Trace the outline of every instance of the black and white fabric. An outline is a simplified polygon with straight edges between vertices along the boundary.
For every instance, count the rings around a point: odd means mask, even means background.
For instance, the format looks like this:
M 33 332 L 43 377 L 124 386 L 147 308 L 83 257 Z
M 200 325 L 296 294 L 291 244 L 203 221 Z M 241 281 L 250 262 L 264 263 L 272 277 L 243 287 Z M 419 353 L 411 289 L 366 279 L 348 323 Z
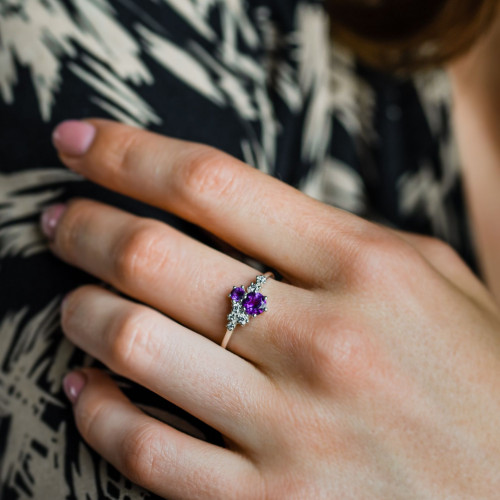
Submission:
M 330 42 L 327 16 L 320 0 L 0 0 L 0 499 L 149 499 L 155 497 L 129 482 L 91 450 L 80 438 L 61 386 L 63 375 L 73 368 L 97 363 L 63 339 L 59 323 L 59 306 L 64 293 L 97 279 L 59 261 L 50 252 L 37 224 L 41 211 L 47 205 L 77 197 L 91 197 L 147 217 L 156 217 L 205 241 L 207 237 L 191 226 L 157 210 L 93 184 L 62 167 L 49 140 L 54 125 L 67 118 L 105 117 L 171 136 L 213 145 L 325 202 L 391 226 L 437 236 L 452 244 L 472 266 L 473 258 L 461 188 L 459 163 L 450 125 L 450 93 L 445 73 L 436 71 L 399 81 L 360 65 L 348 51 Z M 220 443 L 221 439 L 212 429 L 152 394 L 121 378 L 121 388 L 145 411 L 194 436 Z

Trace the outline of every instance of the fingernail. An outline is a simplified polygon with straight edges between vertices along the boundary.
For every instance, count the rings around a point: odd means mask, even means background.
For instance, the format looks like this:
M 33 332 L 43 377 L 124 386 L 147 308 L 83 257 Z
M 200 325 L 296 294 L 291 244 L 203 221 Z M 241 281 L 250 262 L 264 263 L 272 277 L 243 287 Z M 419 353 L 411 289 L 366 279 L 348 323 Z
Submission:
M 50 240 L 54 239 L 58 223 L 61 217 L 67 208 L 67 204 L 58 204 L 50 206 L 43 211 L 41 218 L 41 225 L 42 231 L 46 237 Z
M 76 371 L 68 374 L 64 377 L 63 382 L 63 388 L 66 395 L 72 404 L 75 404 L 81 392 L 86 384 L 87 380 L 85 375 L 81 372 Z
M 96 130 L 94 126 L 86 122 L 74 120 L 69 120 L 61 123 L 53 130 L 52 140 L 54 147 L 64 154 L 72 156 L 80 156 L 85 154 L 90 147 L 94 139 L 96 132 Z

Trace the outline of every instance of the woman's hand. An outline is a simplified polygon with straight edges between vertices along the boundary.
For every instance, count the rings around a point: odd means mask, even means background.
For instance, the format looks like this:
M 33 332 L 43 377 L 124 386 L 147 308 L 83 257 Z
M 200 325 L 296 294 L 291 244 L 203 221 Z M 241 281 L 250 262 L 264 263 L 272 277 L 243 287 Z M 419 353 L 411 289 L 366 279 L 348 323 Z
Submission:
M 59 127 L 55 140 L 65 165 L 93 181 L 189 220 L 282 274 L 286 281 L 267 280 L 263 292 L 268 298 L 268 311 L 235 330 L 226 351 L 219 344 L 224 336 L 231 286 L 254 282 L 257 270 L 205 246 L 158 221 L 140 218 L 92 200 L 72 200 L 57 222 L 49 213 L 61 215 L 61 208 L 46 213 L 45 224 L 56 256 L 95 275 L 143 304 L 132 302 L 97 286 L 82 286 L 68 296 L 62 308 L 62 327 L 69 339 L 115 371 L 138 382 L 214 427 L 225 437 L 227 449 L 197 440 L 145 415 L 129 402 L 108 377 L 93 369 L 69 375 L 65 383 L 83 439 L 133 481 L 167 498 L 318 498 L 338 499 L 497 498 L 500 485 L 500 315 L 490 295 L 449 247 L 432 239 L 395 233 L 318 202 L 210 147 L 174 140 L 107 121 L 91 120 L 87 124 L 67 123 Z

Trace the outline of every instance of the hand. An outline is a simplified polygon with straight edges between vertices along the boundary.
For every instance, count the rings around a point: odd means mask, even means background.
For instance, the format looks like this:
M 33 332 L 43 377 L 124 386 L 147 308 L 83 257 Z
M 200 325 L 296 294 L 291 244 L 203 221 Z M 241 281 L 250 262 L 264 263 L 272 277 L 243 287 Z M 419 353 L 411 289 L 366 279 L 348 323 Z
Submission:
M 92 120 L 83 125 L 68 122 L 59 129 L 55 139 L 65 165 L 93 181 L 191 221 L 284 275 L 284 283 L 270 279 L 265 285 L 269 311 L 236 329 L 226 350 L 220 347 L 230 306 L 227 295 L 233 285 L 249 284 L 259 272 L 188 237 L 161 222 L 137 217 L 101 203 L 80 199 L 71 201 L 58 220 L 45 216 L 53 252 L 65 261 L 95 275 L 143 304 L 137 304 L 97 286 L 82 286 L 68 296 L 62 308 L 62 328 L 70 340 L 115 371 L 152 390 L 222 432 L 228 447 L 224 449 L 186 435 L 140 412 L 105 374 L 89 369 L 67 376 L 65 383 L 82 437 L 99 453 L 132 480 L 166 498 L 319 498 L 338 499 L 497 498 L 500 485 L 500 314 L 490 295 L 449 247 L 428 238 L 395 233 L 318 202 L 210 147 L 175 140 L 105 121 Z

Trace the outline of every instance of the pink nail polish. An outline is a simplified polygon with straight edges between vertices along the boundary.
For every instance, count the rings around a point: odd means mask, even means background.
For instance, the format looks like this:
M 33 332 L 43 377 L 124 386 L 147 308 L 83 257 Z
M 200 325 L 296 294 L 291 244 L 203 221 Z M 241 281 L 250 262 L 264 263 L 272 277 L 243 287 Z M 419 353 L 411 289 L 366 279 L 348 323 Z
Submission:
M 85 375 L 82 372 L 76 371 L 68 374 L 64 377 L 63 382 L 63 388 L 66 395 L 72 404 L 75 404 L 81 392 L 86 384 L 87 380 Z
M 61 217 L 67 208 L 67 204 L 58 204 L 50 206 L 43 211 L 41 218 L 41 225 L 42 231 L 46 237 L 50 240 L 54 239 L 58 223 Z
M 94 126 L 86 122 L 74 120 L 69 120 L 61 123 L 55 128 L 52 137 L 53 145 L 62 153 L 71 156 L 80 156 L 85 154 L 90 147 L 96 134 L 96 130 Z

